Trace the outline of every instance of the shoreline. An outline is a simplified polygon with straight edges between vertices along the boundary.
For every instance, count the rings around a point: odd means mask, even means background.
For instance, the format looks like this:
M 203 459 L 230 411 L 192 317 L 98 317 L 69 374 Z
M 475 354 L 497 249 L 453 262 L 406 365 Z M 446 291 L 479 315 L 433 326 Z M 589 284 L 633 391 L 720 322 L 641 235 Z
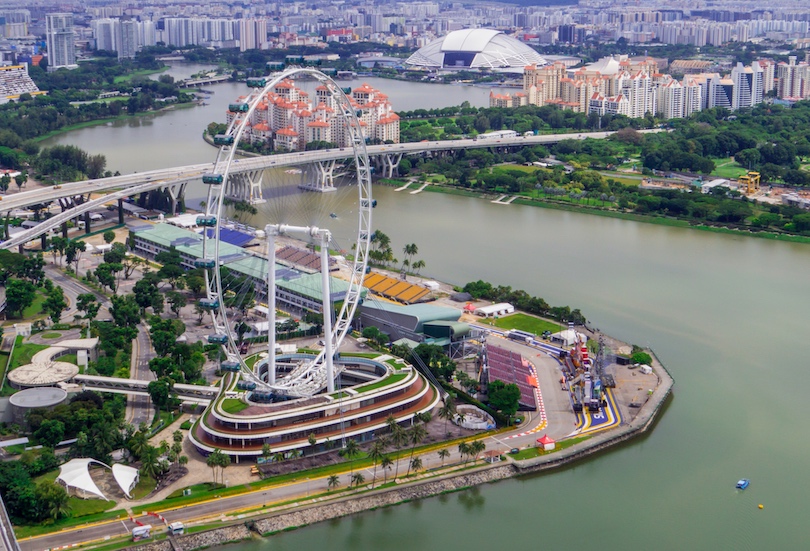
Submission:
M 510 458 L 503 462 L 473 466 L 461 473 L 457 472 L 405 483 L 401 486 L 366 491 L 361 494 L 333 498 L 329 495 L 311 498 L 312 504 L 300 506 L 300 503 L 280 505 L 278 510 L 245 520 L 239 515 L 234 516 L 232 524 L 178 537 L 126 547 L 134 551 L 195 551 L 213 546 L 244 541 L 254 536 L 269 537 L 275 534 L 382 508 L 395 506 L 413 501 L 461 491 L 478 486 L 553 470 L 590 458 L 648 433 L 653 427 L 671 396 L 674 380 L 654 351 L 650 350 L 653 360 L 653 371 L 658 377 L 658 385 L 633 419 L 614 428 L 608 429 L 570 447 L 531 459 L 517 460 Z
M 801 244 L 810 244 L 810 237 L 799 235 L 764 231 L 758 232 L 747 229 L 735 229 L 723 224 L 717 226 L 705 224 L 693 224 L 686 220 L 672 218 L 654 217 L 633 213 L 554 202 L 517 195 L 517 199 L 511 203 L 526 206 L 573 212 L 663 226 L 725 234 Z M 486 200 L 497 197 L 504 194 L 489 194 L 444 185 L 432 183 L 424 188 L 424 192 L 442 193 Z

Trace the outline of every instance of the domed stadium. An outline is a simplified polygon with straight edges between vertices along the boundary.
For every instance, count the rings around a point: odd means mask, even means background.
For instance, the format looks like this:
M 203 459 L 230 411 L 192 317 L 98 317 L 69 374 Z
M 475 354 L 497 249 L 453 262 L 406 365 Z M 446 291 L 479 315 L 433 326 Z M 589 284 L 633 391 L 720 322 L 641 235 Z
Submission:
M 491 29 L 465 29 L 451 32 L 420 49 L 407 59 L 406 63 L 413 66 L 446 70 L 477 70 L 486 69 L 502 71 L 522 71 L 525 66 L 534 64 L 540 66 L 549 64 L 544 58 L 529 46 L 499 31 Z

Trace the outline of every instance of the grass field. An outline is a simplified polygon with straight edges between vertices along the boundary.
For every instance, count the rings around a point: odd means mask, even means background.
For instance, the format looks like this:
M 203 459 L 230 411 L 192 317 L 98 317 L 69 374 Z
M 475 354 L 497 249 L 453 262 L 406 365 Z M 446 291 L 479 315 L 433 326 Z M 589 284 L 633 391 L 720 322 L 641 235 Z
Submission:
M 715 170 L 711 172 L 711 175 L 723 178 L 736 180 L 741 175 L 746 173 L 746 169 L 735 162 L 733 158 L 727 158 L 712 159 L 715 163 Z
M 518 313 L 500 318 L 493 322 L 495 326 L 504 329 L 516 329 L 529 332 L 538 335 L 547 330 L 553 333 L 557 332 L 561 330 L 561 325 L 557 323 L 548 321 L 523 313 Z
M 10 365 L 10 369 L 15 369 L 23 365 L 29 364 L 33 355 L 42 350 L 49 348 L 49 346 L 28 343 L 22 344 L 17 343 L 14 349 L 14 353 L 11 359 Z
M 129 81 L 136 77 L 149 75 L 163 72 L 167 70 L 169 66 L 158 69 L 146 69 L 134 72 L 130 74 L 115 77 L 114 82 L 116 84 L 118 84 Z
M 42 313 L 42 306 L 46 299 L 46 297 L 42 292 L 37 292 L 34 300 L 31 305 L 23 310 L 21 318 L 26 320 L 30 318 L 34 317 Z
M 63 335 L 62 334 L 58 332 L 46 332 L 41 335 L 41 338 L 46 339 L 55 339 L 59 338 Z

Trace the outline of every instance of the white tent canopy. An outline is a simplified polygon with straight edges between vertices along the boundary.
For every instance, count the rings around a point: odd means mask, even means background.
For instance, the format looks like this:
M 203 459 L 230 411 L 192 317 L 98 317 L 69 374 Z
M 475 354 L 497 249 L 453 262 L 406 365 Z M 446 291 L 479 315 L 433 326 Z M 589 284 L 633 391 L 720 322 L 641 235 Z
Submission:
M 139 481 L 139 473 L 138 469 L 120 464 L 114 464 L 112 467 L 112 472 L 115 479 L 119 486 L 127 497 L 131 499 L 131 492 Z
M 580 341 L 585 342 L 587 339 L 586 334 L 578 333 L 571 329 L 567 329 L 553 334 L 550 337 L 551 342 L 557 344 L 564 346 L 572 346 Z
M 68 488 L 72 487 L 81 490 L 86 493 L 92 494 L 106 500 L 109 500 L 100 490 L 92 479 L 89 472 L 89 467 L 90 463 L 97 463 L 106 467 L 111 468 L 104 463 L 91 458 L 80 458 L 69 461 L 60 467 L 60 473 L 56 480 L 61 482 Z

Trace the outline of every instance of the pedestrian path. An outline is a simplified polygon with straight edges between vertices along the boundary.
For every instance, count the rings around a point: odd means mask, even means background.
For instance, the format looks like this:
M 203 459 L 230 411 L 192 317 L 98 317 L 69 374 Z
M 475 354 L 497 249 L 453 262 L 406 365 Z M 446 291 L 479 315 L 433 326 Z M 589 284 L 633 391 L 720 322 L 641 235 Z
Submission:
M 410 192 L 410 194 L 417 194 L 423 191 L 429 184 L 430 183 L 423 183 L 419 188 L 415 190 Z

